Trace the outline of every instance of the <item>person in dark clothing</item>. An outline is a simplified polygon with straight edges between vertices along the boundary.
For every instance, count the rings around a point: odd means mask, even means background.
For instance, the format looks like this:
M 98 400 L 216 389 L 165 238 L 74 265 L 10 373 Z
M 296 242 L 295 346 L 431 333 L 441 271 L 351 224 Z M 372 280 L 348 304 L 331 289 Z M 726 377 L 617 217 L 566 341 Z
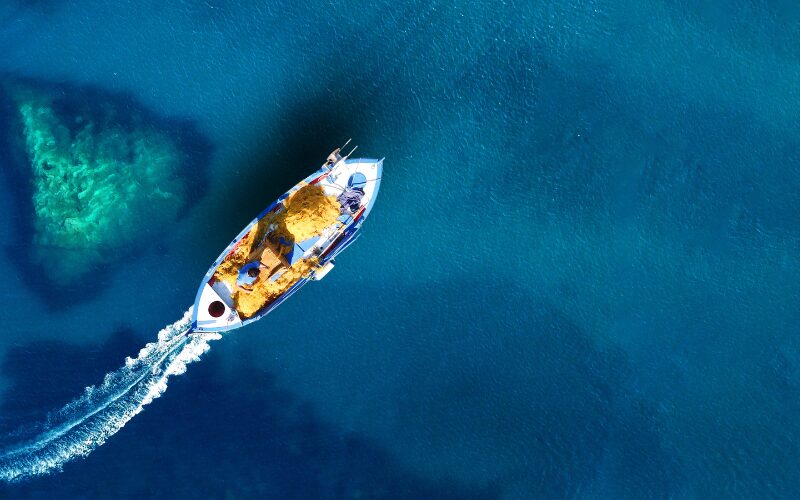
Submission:
M 365 193 L 363 189 L 359 187 L 348 187 L 336 198 L 345 210 L 346 209 L 352 214 L 356 212 L 360 207 L 362 199 Z
M 326 161 L 326 166 L 332 166 L 342 159 L 342 157 L 340 153 L 340 148 L 336 148 L 328 157 Z

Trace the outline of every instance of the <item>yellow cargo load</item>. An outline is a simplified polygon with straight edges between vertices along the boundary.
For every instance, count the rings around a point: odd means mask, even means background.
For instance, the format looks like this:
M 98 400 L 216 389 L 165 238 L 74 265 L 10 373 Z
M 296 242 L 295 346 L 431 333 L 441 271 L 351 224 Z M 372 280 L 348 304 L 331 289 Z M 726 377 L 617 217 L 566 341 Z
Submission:
M 317 185 L 305 185 L 289 196 L 278 210 L 265 216 L 255 224 L 251 230 L 217 268 L 213 277 L 229 285 L 236 310 L 242 319 L 250 318 L 318 265 L 317 259 L 300 259 L 290 267 L 283 256 L 286 252 L 280 243 L 281 238 L 290 245 L 320 235 L 324 229 L 334 224 L 341 212 L 341 206 L 335 196 L 326 195 L 322 187 Z M 243 290 L 236 285 L 240 269 L 246 264 L 258 260 L 264 267 L 252 285 L 252 290 Z M 269 279 L 282 271 L 278 278 Z

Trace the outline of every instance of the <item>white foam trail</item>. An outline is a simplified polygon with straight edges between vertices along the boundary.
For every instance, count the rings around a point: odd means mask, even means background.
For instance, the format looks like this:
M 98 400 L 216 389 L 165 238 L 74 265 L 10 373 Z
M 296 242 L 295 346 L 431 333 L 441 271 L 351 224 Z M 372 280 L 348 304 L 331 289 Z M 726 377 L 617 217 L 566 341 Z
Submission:
M 11 482 L 59 470 L 67 462 L 75 458 L 86 456 L 119 430 L 148 404 L 165 392 L 169 376 L 184 374 L 188 364 L 199 359 L 210 348 L 209 341 L 221 338 L 218 334 L 201 334 L 185 335 L 191 326 L 191 307 L 181 319 L 160 331 L 156 342 L 148 343 L 135 358 L 126 358 L 124 366 L 113 372 L 107 374 L 100 385 L 87 387 L 82 395 L 62 408 L 49 414 L 44 423 L 32 430 L 28 429 L 18 443 L 0 452 L 0 480 Z

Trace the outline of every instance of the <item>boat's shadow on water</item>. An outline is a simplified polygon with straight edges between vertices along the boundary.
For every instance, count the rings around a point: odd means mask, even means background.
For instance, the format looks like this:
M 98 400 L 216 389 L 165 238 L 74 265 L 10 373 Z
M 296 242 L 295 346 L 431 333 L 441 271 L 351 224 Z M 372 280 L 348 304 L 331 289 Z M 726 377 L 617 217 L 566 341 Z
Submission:
M 357 144 L 363 144 L 352 157 L 379 155 L 362 146 L 369 141 L 372 134 L 364 121 L 363 115 L 352 107 L 351 101 L 337 98 L 326 93 L 313 96 L 292 97 L 280 106 L 281 112 L 277 122 L 257 121 L 253 126 L 263 134 L 263 139 L 239 165 L 230 165 L 224 182 L 215 187 L 215 199 L 224 201 L 216 205 L 211 219 L 207 225 L 220 238 L 211 238 L 205 243 L 218 246 L 209 249 L 210 255 L 224 247 L 219 245 L 238 233 L 241 228 L 270 203 L 298 182 L 320 167 L 333 149 L 352 139 L 345 152 Z
M 201 364 L 190 367 L 189 375 L 171 383 L 169 391 L 89 457 L 66 465 L 64 472 L 18 484 L 0 486 L 0 494 L 16 498 L 75 497 L 222 498 L 231 495 L 236 498 L 272 497 L 279 498 L 496 498 L 498 492 L 470 490 L 458 484 L 422 479 L 403 467 L 376 443 L 325 424 L 311 406 L 276 386 L 273 376 L 244 363 L 233 376 L 224 375 L 220 358 L 211 354 Z M 1 410 L 5 420 L 29 419 L 46 408 L 59 406 L 90 383 L 99 382 L 104 372 L 115 368 L 109 362 L 135 350 L 136 339 L 130 330 L 119 330 L 106 344 L 90 351 L 64 342 L 52 341 L 35 343 L 9 350 L 2 365 L 3 374 L 10 380 L 10 388 L 4 397 Z
M 208 190 L 208 169 L 213 150 L 210 140 L 203 135 L 194 121 L 187 119 L 161 116 L 145 108 L 133 95 L 113 92 L 96 87 L 62 82 L 47 82 L 18 78 L 12 75 L 0 74 L 0 151 L 3 155 L 3 174 L 15 204 L 15 213 L 9 218 L 15 227 L 15 239 L 5 250 L 18 272 L 23 283 L 40 296 L 45 304 L 53 309 L 63 309 L 94 298 L 103 290 L 109 269 L 123 261 L 130 262 L 153 248 L 159 248 L 159 243 L 169 228 L 143 220 L 133 230 L 138 232 L 135 244 L 107 251 L 118 255 L 93 266 L 77 280 L 65 284 L 51 278 L 50 271 L 32 258 L 33 253 L 35 228 L 33 201 L 33 187 L 30 164 L 24 150 L 16 107 L 5 91 L 4 84 L 19 84 L 47 95 L 61 94 L 68 97 L 58 100 L 56 107 L 69 115 L 102 115 L 104 106 L 110 106 L 117 111 L 113 125 L 129 131 L 141 126 L 150 127 L 172 139 L 182 155 L 177 174 L 185 184 L 187 196 L 178 216 L 178 222 L 187 215 Z

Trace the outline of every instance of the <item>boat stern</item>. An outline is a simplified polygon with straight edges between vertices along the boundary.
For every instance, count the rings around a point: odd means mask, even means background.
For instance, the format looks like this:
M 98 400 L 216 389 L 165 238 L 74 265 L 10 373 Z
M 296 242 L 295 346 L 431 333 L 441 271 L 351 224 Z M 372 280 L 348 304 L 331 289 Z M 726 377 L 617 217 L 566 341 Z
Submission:
M 192 331 L 203 332 L 220 332 L 236 328 L 242 324 L 242 321 L 235 309 L 229 293 L 221 293 L 215 289 L 214 285 L 210 285 L 206 283 L 199 289 L 195 304 L 195 308 L 193 314 Z M 218 282 L 214 283 L 223 286 L 225 285 Z

